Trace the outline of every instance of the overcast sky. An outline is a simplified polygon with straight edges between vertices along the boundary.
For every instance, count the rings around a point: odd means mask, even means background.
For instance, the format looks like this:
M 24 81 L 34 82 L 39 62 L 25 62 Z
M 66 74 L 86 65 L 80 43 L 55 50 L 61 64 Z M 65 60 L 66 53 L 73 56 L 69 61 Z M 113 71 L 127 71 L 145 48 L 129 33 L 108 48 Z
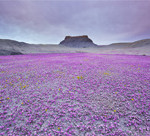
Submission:
M 108 44 L 115 42 L 125 42 L 138 40 L 143 39 L 150 38 L 150 0 L 87 0 L 27 0 L 0 0 L 0 39 L 10 39 L 32 43 L 52 43 L 56 44 L 63 40 L 67 35 L 73 36 L 84 35 L 88 35 L 93 41 L 95 43 L 99 45 Z

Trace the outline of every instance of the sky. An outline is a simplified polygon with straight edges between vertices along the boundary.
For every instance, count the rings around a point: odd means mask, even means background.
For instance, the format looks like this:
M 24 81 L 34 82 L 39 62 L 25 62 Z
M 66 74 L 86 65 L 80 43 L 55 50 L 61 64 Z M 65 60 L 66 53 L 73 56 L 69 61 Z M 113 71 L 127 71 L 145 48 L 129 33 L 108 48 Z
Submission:
M 73 36 L 88 35 L 89 38 L 93 40 L 94 43 L 101 45 L 110 44 L 116 42 L 129 42 L 144 39 L 150 38 L 150 0 L 0 0 L 0 39 L 10 39 L 30 43 L 56 44 L 60 43 L 66 36 Z

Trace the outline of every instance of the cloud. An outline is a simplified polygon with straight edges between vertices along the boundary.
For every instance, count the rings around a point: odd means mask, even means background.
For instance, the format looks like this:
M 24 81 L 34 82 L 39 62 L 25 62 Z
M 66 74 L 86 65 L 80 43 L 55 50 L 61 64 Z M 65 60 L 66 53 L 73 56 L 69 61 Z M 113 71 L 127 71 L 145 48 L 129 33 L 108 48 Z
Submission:
M 146 1 L 143 2 L 139 1 L 103 1 L 66 1 L 68 0 L 62 1 L 31 1 L 17 0 L 15 1 L 0 1 L 0 22 L 1 28 L 0 33 L 1 37 L 15 38 L 17 40 L 23 40 L 28 42 L 43 43 L 58 43 L 67 35 L 81 35 L 86 34 L 90 37 L 98 44 L 105 44 L 118 41 L 128 41 L 136 39 L 139 37 L 144 39 L 144 36 L 150 36 L 150 32 L 148 31 L 150 28 L 150 2 Z

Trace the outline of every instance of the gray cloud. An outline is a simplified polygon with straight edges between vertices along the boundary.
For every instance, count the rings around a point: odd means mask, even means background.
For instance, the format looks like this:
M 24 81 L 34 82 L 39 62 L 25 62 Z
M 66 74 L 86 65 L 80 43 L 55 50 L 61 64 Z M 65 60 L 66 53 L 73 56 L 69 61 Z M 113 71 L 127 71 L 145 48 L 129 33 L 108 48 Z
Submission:
M 40 1 L 19 0 L 15 1 L 0 1 L 0 36 L 3 38 L 7 38 L 19 40 L 28 42 L 37 43 L 58 43 L 67 35 L 81 35 L 86 34 L 93 39 L 94 42 L 98 44 L 102 44 L 120 41 L 127 41 L 136 40 L 139 38 L 148 38 L 150 35 L 149 28 L 150 30 L 150 2 L 146 1 L 141 2 L 141 1 L 87 1 Z

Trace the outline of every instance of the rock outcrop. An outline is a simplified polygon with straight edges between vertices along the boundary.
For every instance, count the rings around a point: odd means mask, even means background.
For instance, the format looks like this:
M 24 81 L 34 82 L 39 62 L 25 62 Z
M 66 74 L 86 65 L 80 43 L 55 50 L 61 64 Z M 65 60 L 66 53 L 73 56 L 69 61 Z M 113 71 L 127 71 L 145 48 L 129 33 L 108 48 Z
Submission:
M 21 55 L 22 53 L 21 52 L 13 51 L 4 50 L 0 50 L 0 55 Z
M 22 42 L 19 42 L 14 40 L 4 39 L 0 39 L 0 55 L 16 55 L 25 54 L 32 53 L 36 52 L 34 53 L 39 52 L 36 50 L 41 50 L 37 48 L 39 47 L 33 44 L 30 44 Z
M 86 48 L 87 47 L 97 47 L 97 45 L 93 43 L 94 42 L 90 39 L 89 39 L 87 35 L 82 35 L 84 36 L 66 36 L 64 40 L 60 42 L 60 46 L 61 45 L 69 47 Z

